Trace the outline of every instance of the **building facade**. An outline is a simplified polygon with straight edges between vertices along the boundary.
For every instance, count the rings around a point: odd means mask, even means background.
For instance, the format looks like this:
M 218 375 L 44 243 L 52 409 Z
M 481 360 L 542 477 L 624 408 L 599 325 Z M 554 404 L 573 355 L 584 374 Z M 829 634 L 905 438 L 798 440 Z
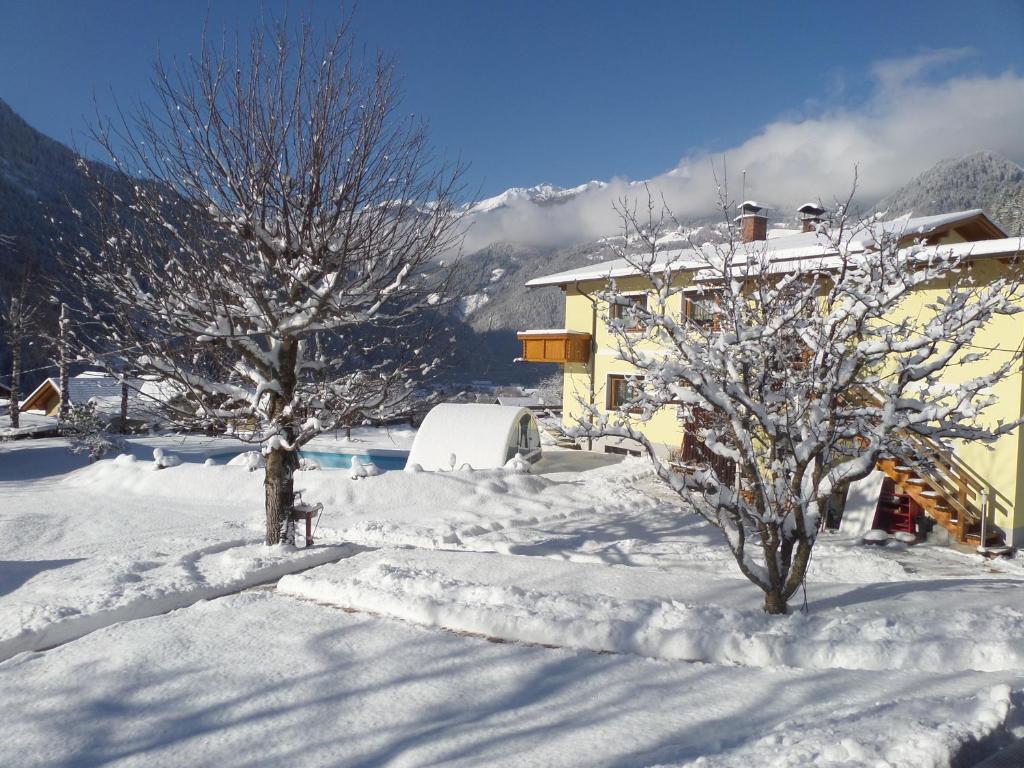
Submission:
M 563 424 L 572 427 L 591 403 L 603 413 L 629 419 L 618 407 L 628 399 L 629 377 L 636 372 L 618 356 L 619 342 L 607 323 L 619 307 L 610 307 L 597 296 L 614 280 L 617 293 L 639 302 L 647 301 L 653 286 L 632 263 L 620 259 L 530 280 L 527 286 L 559 286 L 565 294 L 565 328 L 523 331 L 520 335 L 524 361 L 560 363 L 563 370 Z M 936 453 L 934 477 L 921 478 L 898 461 L 885 466 L 898 490 L 912 495 L 911 501 L 963 542 L 979 536 L 977 516 L 986 503 L 986 520 L 994 525 L 1009 545 L 1024 545 L 1024 430 L 1017 429 L 990 446 L 971 443 L 929 447 Z M 1021 254 L 1021 238 L 1010 237 L 980 209 L 935 216 L 897 219 L 877 225 L 907 243 L 922 242 L 959 252 L 971 262 L 972 276 L 981 285 L 1008 274 Z M 756 203 L 743 203 L 739 220 L 742 240 L 767 250 L 778 263 L 825 255 L 828 246 L 812 227 L 770 239 L 762 211 Z M 701 458 L 700 444 L 675 408 L 663 407 L 639 427 L 661 456 L 685 464 Z M 1011 356 L 1024 342 L 1024 323 L 1019 316 L 998 316 L 979 333 L 975 344 L 992 350 L 987 361 L 951 367 L 942 374 L 951 381 L 976 375 L 981 366 L 998 363 L 1000 355 Z M 679 288 L 667 310 L 699 322 L 705 314 L 699 295 L 686 293 L 693 286 L 694 272 L 686 268 L 686 249 L 660 252 L 657 259 L 670 267 L 673 285 Z M 1018 366 L 1015 373 L 998 381 L 992 391 L 998 401 L 986 414 L 986 419 L 1011 421 L 1024 415 L 1024 379 Z M 915 292 L 900 310 L 921 316 L 949 289 L 950 276 Z M 600 438 L 585 446 L 599 451 L 639 453 L 640 445 L 621 438 Z M 822 209 L 805 205 L 800 212 L 815 223 Z

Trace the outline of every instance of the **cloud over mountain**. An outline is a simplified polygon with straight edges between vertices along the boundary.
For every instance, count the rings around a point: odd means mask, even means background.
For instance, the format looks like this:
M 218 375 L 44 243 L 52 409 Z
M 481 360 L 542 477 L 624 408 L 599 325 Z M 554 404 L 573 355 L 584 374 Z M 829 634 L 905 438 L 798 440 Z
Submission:
M 739 198 L 741 172 L 746 171 L 745 194 L 773 207 L 775 217 L 790 217 L 795 206 L 808 199 L 846 198 L 853 178 L 855 164 L 859 170 L 858 200 L 866 206 L 891 193 L 907 179 L 943 159 L 988 149 L 1018 162 L 1024 161 L 1024 76 L 1013 71 L 998 75 L 964 75 L 940 78 L 930 76 L 940 67 L 970 56 L 969 49 L 926 51 L 911 57 L 876 62 L 872 70 L 869 95 L 855 106 L 822 109 L 800 116 L 777 119 L 737 146 L 712 153 L 701 151 L 685 155 L 675 168 L 646 182 L 657 199 L 663 196 L 680 219 L 697 218 L 713 213 L 716 197 L 713 164 L 721 177 L 723 160 L 728 171 L 730 198 Z M 538 205 L 527 196 L 512 196 L 506 204 L 473 216 L 466 244 L 467 253 L 499 240 L 544 247 L 590 240 L 616 232 L 620 224 L 612 205 L 623 197 L 636 198 L 647 194 L 637 182 L 614 178 L 604 186 L 593 184 L 555 205 Z M 639 121 L 637 141 L 642 139 L 643 124 Z

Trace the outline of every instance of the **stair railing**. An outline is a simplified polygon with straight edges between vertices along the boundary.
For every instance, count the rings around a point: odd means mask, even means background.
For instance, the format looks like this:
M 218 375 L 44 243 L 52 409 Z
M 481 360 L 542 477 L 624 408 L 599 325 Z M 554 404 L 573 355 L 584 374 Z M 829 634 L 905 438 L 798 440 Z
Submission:
M 905 456 L 896 456 L 897 461 L 906 461 L 932 491 L 940 494 L 951 509 L 957 512 L 957 539 L 964 541 L 968 522 L 982 523 L 984 519 L 983 496 L 987 491 L 987 484 L 971 467 L 953 455 L 949 449 L 934 439 L 908 430 L 899 430 L 898 434 L 923 460 L 914 461 Z M 883 397 L 862 384 L 857 389 L 861 399 L 875 406 L 883 405 Z

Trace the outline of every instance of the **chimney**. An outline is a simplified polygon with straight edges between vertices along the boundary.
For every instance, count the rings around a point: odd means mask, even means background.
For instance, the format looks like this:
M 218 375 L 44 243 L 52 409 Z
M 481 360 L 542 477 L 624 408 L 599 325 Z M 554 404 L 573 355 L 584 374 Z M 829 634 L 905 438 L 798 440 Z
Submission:
M 767 215 L 763 206 L 754 201 L 748 200 L 739 205 L 740 214 L 737 218 L 740 225 L 740 238 L 743 243 L 767 240 Z
M 815 231 L 818 224 L 822 221 L 825 210 L 822 206 L 814 203 L 804 203 L 797 210 L 800 217 L 801 227 L 801 231 L 805 233 Z

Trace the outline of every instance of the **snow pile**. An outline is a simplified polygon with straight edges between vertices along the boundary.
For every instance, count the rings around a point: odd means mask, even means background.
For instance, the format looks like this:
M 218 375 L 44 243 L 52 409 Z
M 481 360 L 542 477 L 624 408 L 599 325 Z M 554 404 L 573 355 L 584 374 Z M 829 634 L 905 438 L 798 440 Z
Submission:
M 861 607 L 775 617 L 766 616 L 758 609 L 741 609 L 708 602 L 659 597 L 650 580 L 644 581 L 647 596 L 637 596 L 637 582 L 643 580 L 643 569 L 633 568 L 609 576 L 605 566 L 566 565 L 554 561 L 469 553 L 378 551 L 281 579 L 281 592 L 349 609 L 372 612 L 420 624 L 501 639 L 590 650 L 629 653 L 656 658 L 766 667 L 783 666 L 818 669 L 1016 670 L 1024 666 L 1024 612 L 1007 607 L 993 618 L 988 607 L 922 607 L 906 611 L 898 621 L 869 603 Z M 533 583 L 545 588 L 521 586 Z
M 522 453 L 518 453 L 504 464 L 504 470 L 513 474 L 522 474 L 529 473 L 531 466 L 529 462 L 524 459 Z
M 168 468 L 180 466 L 182 462 L 181 458 L 177 455 L 166 453 L 163 448 L 157 447 L 153 452 L 153 468 L 158 470 Z
M 889 535 L 885 530 L 879 529 L 871 529 L 864 534 L 862 538 L 864 543 L 878 545 L 887 543 L 889 539 Z
M 301 471 L 313 471 L 322 469 L 321 464 L 316 459 L 305 457 L 300 457 L 298 469 Z
M 350 478 L 355 480 L 378 476 L 382 474 L 378 466 L 371 460 L 367 458 L 361 458 L 358 456 L 353 456 L 351 460 L 350 474 Z
M 266 465 L 266 459 L 260 451 L 248 451 L 239 454 L 228 461 L 227 466 L 244 467 L 251 471 L 264 468 Z

